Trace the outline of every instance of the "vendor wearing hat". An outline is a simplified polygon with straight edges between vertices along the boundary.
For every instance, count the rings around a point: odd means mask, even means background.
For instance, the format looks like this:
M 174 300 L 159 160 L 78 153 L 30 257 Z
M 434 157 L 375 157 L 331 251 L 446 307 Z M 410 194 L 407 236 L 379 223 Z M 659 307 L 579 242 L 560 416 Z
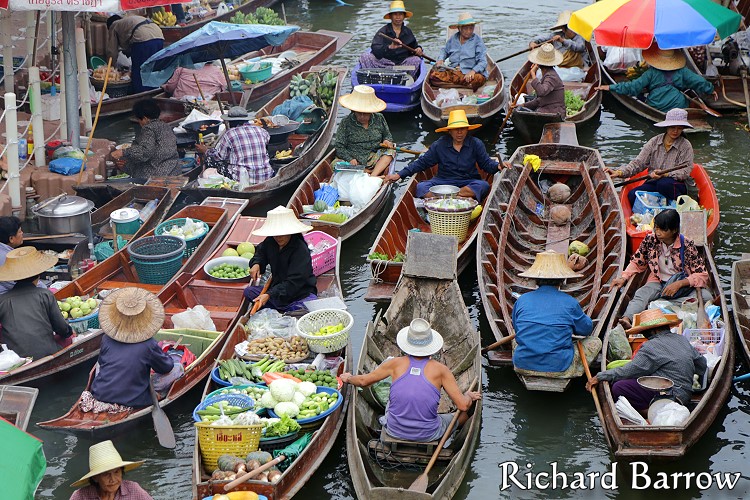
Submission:
M 665 112 L 675 108 L 689 108 L 690 101 L 682 92 L 691 89 L 700 94 L 713 95 L 715 101 L 719 97 L 714 89 L 713 84 L 694 72 L 686 68 L 686 59 L 683 51 L 674 49 L 664 50 L 660 49 L 654 40 L 652 46 L 642 52 L 643 59 L 648 63 L 649 68 L 637 79 L 610 85 L 602 85 L 596 88 L 603 90 L 608 90 L 619 94 L 637 97 L 642 94 L 646 94 L 646 104 L 660 111 Z
M 600 372 L 585 385 L 590 392 L 600 381 L 614 382 L 611 387 L 613 400 L 616 402 L 620 396 L 625 396 L 636 410 L 647 410 L 653 398 L 658 395 L 658 391 L 645 388 L 638 383 L 637 378 L 644 376 L 655 376 L 667 378 L 673 382 L 672 394 L 683 405 L 689 404 L 693 391 L 694 375 L 698 374 L 698 379 L 702 380 L 707 369 L 706 358 L 698 352 L 683 335 L 670 332 L 672 327 L 678 325 L 682 320 L 667 317 L 660 309 L 651 309 L 641 313 L 639 317 L 640 321 L 632 328 L 626 331 L 627 335 L 641 333 L 647 340 L 638 350 L 630 362 L 620 367 Z
M 7 253 L 5 263 L 0 268 L 0 282 L 15 282 L 14 287 L 0 296 L 0 318 L 2 342 L 21 357 L 31 357 L 37 360 L 56 353 L 61 349 L 53 335 L 66 339 L 73 335 L 73 330 L 61 313 L 54 295 L 49 290 L 37 286 L 41 274 L 57 264 L 57 258 L 38 251 L 32 247 L 19 247 Z
M 534 280 L 539 287 L 535 290 L 521 295 L 514 305 L 512 312 L 512 322 L 516 336 L 514 341 L 513 362 L 515 371 L 522 375 L 556 378 L 574 378 L 583 374 L 583 368 L 578 351 L 573 344 L 573 336 L 585 337 L 582 342 L 586 356 L 586 362 L 590 364 L 596 357 L 602 346 L 601 340 L 590 336 L 593 330 L 593 324 L 591 318 L 585 314 L 577 300 L 559 289 L 566 279 L 577 278 L 583 276 L 571 270 L 563 254 L 552 251 L 537 253 L 533 265 L 518 276 Z
M 111 441 L 107 440 L 93 445 L 89 449 L 89 472 L 70 486 L 81 488 L 73 493 L 69 500 L 152 500 L 151 496 L 136 482 L 123 479 L 124 473 L 141 466 L 143 461 L 131 462 L 123 460 Z
M 364 85 L 356 85 L 350 94 L 339 97 L 339 103 L 352 112 L 341 121 L 335 137 L 335 145 L 337 160 L 347 162 L 353 165 L 364 165 L 366 172 L 373 176 L 380 176 L 384 174 L 395 158 L 394 144 L 391 133 L 385 118 L 381 113 L 386 107 L 386 103 L 375 96 L 374 88 Z M 380 147 L 383 143 L 388 147 Z
M 499 168 L 499 162 L 489 156 L 482 141 L 468 134 L 469 131 L 479 128 L 479 124 L 470 125 L 464 110 L 455 110 L 450 112 L 447 127 L 437 128 L 437 132 L 449 132 L 441 137 L 430 146 L 428 150 L 417 159 L 399 172 L 386 176 L 385 182 L 394 182 L 438 165 L 438 172 L 432 179 L 417 183 L 416 196 L 423 199 L 434 196 L 429 190 L 435 185 L 452 185 L 460 188 L 458 196 L 475 198 L 480 203 L 489 192 L 489 183 L 481 179 L 477 167 L 490 174 L 495 174 Z
M 269 265 L 272 275 L 271 285 L 266 293 L 262 293 L 262 286 L 248 286 L 243 293 L 247 299 L 260 303 L 261 307 L 269 306 L 279 311 L 284 312 L 299 310 L 304 308 L 304 302 L 317 298 L 316 278 L 313 272 L 310 251 L 302 235 L 313 228 L 298 221 L 293 210 L 280 206 L 268 212 L 263 226 L 253 232 L 254 235 L 267 237 L 257 245 L 255 255 L 250 261 L 250 276 L 253 281 L 259 279 Z
M 449 84 L 472 88 L 474 92 L 484 85 L 488 77 L 486 53 L 487 49 L 482 39 L 478 34 L 474 33 L 475 25 L 480 23 L 469 12 L 460 13 L 457 23 L 450 25 L 449 28 L 459 30 L 449 38 L 434 69 L 430 72 L 430 81 L 438 85 L 443 84 Z
M 383 17 L 390 22 L 379 29 L 372 41 L 370 52 L 366 52 L 361 55 L 359 61 L 361 68 L 390 68 L 396 65 L 411 66 L 415 69 L 408 71 L 415 78 L 421 65 L 422 50 L 410 28 L 404 24 L 405 19 L 411 18 L 413 14 L 405 9 L 404 2 L 400 0 L 391 1 L 389 10 Z M 398 41 L 394 43 L 382 36 L 381 33 Z M 415 50 L 414 54 L 405 47 L 409 47 Z
M 586 53 L 586 44 L 584 38 L 567 27 L 572 13 L 570 10 L 565 10 L 559 14 L 557 21 L 554 26 L 548 28 L 555 32 L 551 36 L 547 34 L 538 37 L 528 44 L 531 49 L 539 48 L 544 42 L 551 42 L 554 48 L 562 54 L 563 60 L 556 66 L 564 68 L 584 67 L 584 57 Z
M 398 439 L 421 442 L 439 441 L 445 433 L 453 417 L 453 413 L 438 414 L 438 408 L 442 389 L 446 392 L 461 413 L 458 419 L 458 426 L 463 425 L 469 418 L 468 412 L 476 401 L 482 397 L 480 392 L 468 391 L 461 393 L 454 375 L 446 365 L 430 358 L 442 350 L 443 338 L 425 319 L 417 318 L 412 321 L 410 325 L 401 329 L 396 336 L 396 344 L 407 355 L 388 359 L 369 374 L 353 375 L 347 372 L 341 375 L 341 381 L 359 387 L 367 387 L 388 377 L 393 379 L 386 411 L 386 430 L 388 434 Z
M 519 110 L 556 114 L 559 120 L 563 121 L 566 117 L 565 92 L 564 84 L 554 67 L 560 64 L 564 56 L 550 44 L 546 43 L 530 52 L 528 59 L 532 64 L 530 70 L 532 76 L 527 84 L 535 91 L 536 97 L 520 106 Z M 541 71 L 541 77 L 537 72 Z

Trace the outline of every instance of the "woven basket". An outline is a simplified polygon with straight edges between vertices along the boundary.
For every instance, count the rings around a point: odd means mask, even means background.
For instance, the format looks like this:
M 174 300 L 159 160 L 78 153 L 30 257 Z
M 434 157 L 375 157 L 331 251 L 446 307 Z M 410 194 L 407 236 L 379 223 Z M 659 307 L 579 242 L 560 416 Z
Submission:
M 198 438 L 204 470 L 209 474 L 218 468 L 218 458 L 225 453 L 240 457 L 245 457 L 249 453 L 258 450 L 263 424 L 248 426 L 212 426 L 207 422 L 195 422 L 195 426 L 198 433 Z
M 436 206 L 436 202 L 429 202 L 425 203 L 425 208 L 429 215 L 430 220 L 431 232 L 435 234 L 452 236 L 456 237 L 459 243 L 464 241 L 467 237 L 471 218 L 471 213 L 477 205 L 476 201 L 472 199 L 460 198 L 456 199 L 465 200 L 469 202 L 469 207 L 464 209 L 444 209 Z
M 298 333 L 307 341 L 310 351 L 318 353 L 327 353 L 336 352 L 344 348 L 347 344 L 349 340 L 349 332 L 354 324 L 353 317 L 347 311 L 336 309 L 322 309 L 305 314 L 299 319 L 296 326 Z M 341 322 L 344 326 L 343 330 L 333 334 L 324 336 L 317 336 L 311 334 L 317 331 L 322 327 L 335 325 Z
M 129 94 L 131 87 L 131 83 L 130 81 L 119 83 L 115 83 L 111 81 L 107 82 L 106 94 L 111 98 L 115 98 L 127 96 Z M 97 91 L 103 90 L 104 80 L 99 80 L 92 77 L 91 80 L 92 84 Z
M 208 224 L 203 221 L 196 219 L 192 220 L 203 225 L 205 231 L 200 235 L 185 239 L 185 246 L 184 257 L 188 257 L 196 250 L 207 234 L 209 230 Z M 154 234 L 157 235 L 162 235 L 170 228 L 174 226 L 184 226 L 186 222 L 186 218 L 178 218 L 165 221 L 159 224 L 156 228 Z
M 222 401 L 226 401 L 228 404 L 244 408 L 244 411 L 251 411 L 254 407 L 255 403 L 252 397 L 239 394 L 224 394 L 205 398 L 193 411 L 193 418 L 195 422 L 202 422 L 201 416 L 197 412 L 204 409 L 213 404 Z
M 165 284 L 178 272 L 182 265 L 182 260 L 186 245 L 184 241 L 179 238 L 171 236 L 153 236 L 139 239 L 129 245 L 127 249 L 135 266 L 140 282 L 147 284 Z

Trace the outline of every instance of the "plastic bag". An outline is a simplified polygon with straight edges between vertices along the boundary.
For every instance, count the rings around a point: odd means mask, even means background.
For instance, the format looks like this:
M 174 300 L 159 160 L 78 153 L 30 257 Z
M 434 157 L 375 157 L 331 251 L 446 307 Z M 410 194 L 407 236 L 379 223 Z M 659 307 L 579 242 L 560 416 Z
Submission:
M 49 171 L 52 172 L 64 175 L 72 175 L 80 173 L 81 168 L 84 163 L 82 159 L 64 157 L 53 160 L 49 163 Z
M 676 402 L 671 401 L 659 410 L 651 422 L 651 425 L 658 426 L 681 426 L 688 420 L 690 413 L 686 407 Z
M 631 48 L 611 47 L 607 47 L 606 56 L 602 64 L 609 69 L 614 70 L 619 70 L 624 71 L 628 68 L 637 65 L 642 59 L 641 54 L 641 50 Z
M 624 328 L 620 324 L 609 332 L 609 339 L 607 353 L 607 359 L 612 361 L 617 360 L 624 360 L 632 358 L 632 349 L 628 341 Z
M 438 94 L 434 102 L 437 106 L 442 108 L 446 107 L 453 106 L 460 104 L 461 100 L 460 94 L 457 89 L 439 89 Z
M 331 179 L 331 185 L 335 187 L 338 190 L 339 200 L 344 201 L 350 201 L 350 188 L 352 180 L 357 176 L 363 174 L 359 172 L 344 171 L 340 172 L 336 172 Z
M 283 315 L 277 311 L 269 308 L 260 311 L 248 319 L 246 326 L 249 340 L 256 339 L 277 336 L 275 337 L 289 338 L 296 334 L 296 319 L 292 317 Z
M 217 331 L 214 323 L 211 318 L 208 310 L 201 305 L 198 305 L 193 308 L 189 308 L 185 311 L 172 316 L 172 322 L 175 329 L 185 328 L 212 331 Z
M 386 407 L 389 401 L 389 397 L 391 389 L 392 384 L 392 380 L 390 376 L 387 378 L 377 382 L 372 385 L 372 392 L 375 397 L 380 404 L 384 407 Z
M 373 177 L 365 173 L 356 173 L 356 177 L 351 181 L 350 186 L 349 200 L 355 208 L 364 207 L 375 196 L 382 184 L 383 180 L 377 177 Z
M 701 210 L 699 203 L 694 200 L 694 199 L 687 195 L 680 195 L 676 201 L 676 209 L 678 212 L 691 211 L 697 211 Z
M 636 411 L 629 401 L 625 396 L 620 396 L 615 404 L 616 411 L 619 416 L 637 425 L 647 425 L 647 422 L 637 410 Z
M 565 68 L 555 66 L 557 67 L 553 67 L 560 77 L 562 81 L 567 82 L 582 82 L 586 75 L 582 68 L 577 67 Z
M 10 369 L 20 365 L 26 361 L 22 358 L 14 351 L 10 349 L 4 344 L 2 344 L 3 350 L 0 354 L 0 371 L 9 371 Z
M 314 105 L 312 100 L 309 96 L 301 95 L 286 100 L 282 103 L 274 108 L 272 112 L 273 115 L 285 115 L 291 120 L 297 120 L 307 108 Z

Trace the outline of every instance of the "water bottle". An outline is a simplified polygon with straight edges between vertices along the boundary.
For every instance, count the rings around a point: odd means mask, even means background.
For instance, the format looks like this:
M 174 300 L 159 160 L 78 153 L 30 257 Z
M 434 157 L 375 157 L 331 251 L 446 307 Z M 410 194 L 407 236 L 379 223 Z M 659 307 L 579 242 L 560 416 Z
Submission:
M 28 144 L 26 139 L 22 137 L 18 139 L 18 156 L 19 160 L 26 160 L 28 157 Z
M 143 208 L 140 212 L 139 217 L 141 221 L 145 223 L 154 212 L 155 211 L 159 201 L 158 198 L 148 202 Z

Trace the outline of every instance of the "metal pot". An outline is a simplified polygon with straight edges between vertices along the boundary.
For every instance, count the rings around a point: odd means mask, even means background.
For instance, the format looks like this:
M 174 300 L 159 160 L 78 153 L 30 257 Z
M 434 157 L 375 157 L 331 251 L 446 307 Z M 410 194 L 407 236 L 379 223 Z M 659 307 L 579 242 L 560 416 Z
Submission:
M 76 233 L 89 234 L 91 227 L 91 211 L 94 207 L 94 202 L 81 197 L 64 194 L 39 204 L 32 209 L 38 218 L 41 232 L 45 234 L 57 234 Z

